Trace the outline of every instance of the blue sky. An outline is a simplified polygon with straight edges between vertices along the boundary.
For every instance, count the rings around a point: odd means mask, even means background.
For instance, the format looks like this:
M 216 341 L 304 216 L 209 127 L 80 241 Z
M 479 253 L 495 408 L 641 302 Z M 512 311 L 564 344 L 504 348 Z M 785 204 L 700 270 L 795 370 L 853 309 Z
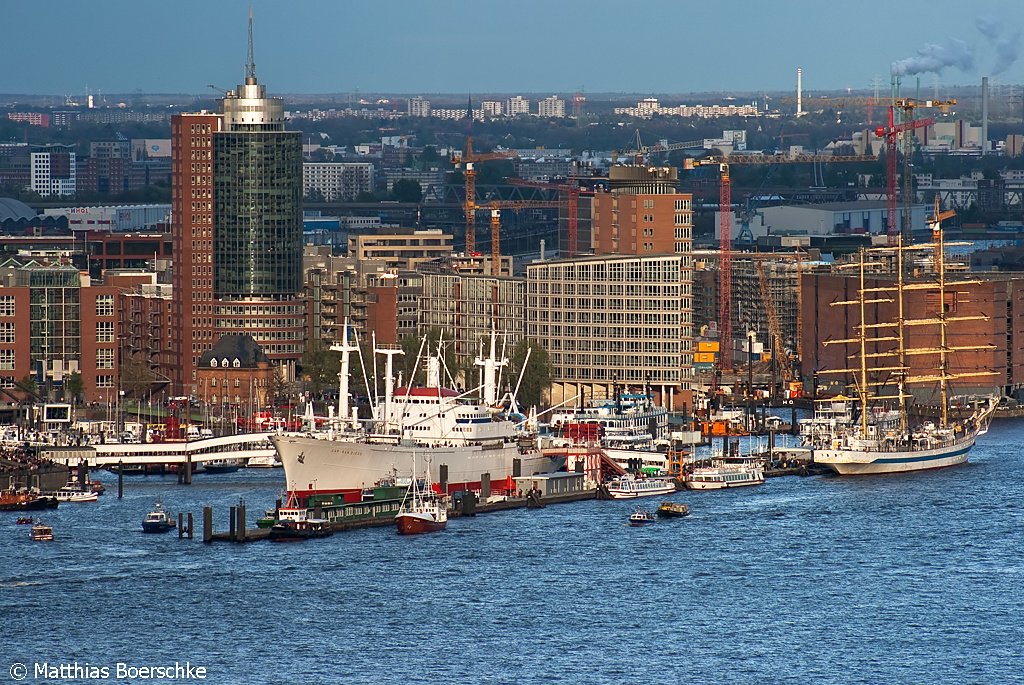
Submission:
M 0 93 L 83 94 L 87 86 L 92 93 L 209 93 L 207 83 L 229 88 L 241 80 L 246 53 L 247 6 L 253 5 L 257 75 L 272 93 L 431 93 L 496 92 L 569 93 L 582 88 L 587 92 L 676 93 L 706 91 L 793 90 L 797 65 L 803 68 L 805 90 L 869 89 L 875 76 L 887 84 L 891 63 L 898 62 L 912 74 L 922 68 L 921 85 L 932 89 L 937 69 L 940 85 L 975 84 L 986 74 L 999 84 L 1024 84 L 1024 59 L 1020 59 L 1024 6 L 1020 0 L 927 0 L 836 2 L 829 0 L 625 0 L 376 0 L 254 0 L 248 3 L 234 0 L 3 0 L 0 5 L 4 36 Z

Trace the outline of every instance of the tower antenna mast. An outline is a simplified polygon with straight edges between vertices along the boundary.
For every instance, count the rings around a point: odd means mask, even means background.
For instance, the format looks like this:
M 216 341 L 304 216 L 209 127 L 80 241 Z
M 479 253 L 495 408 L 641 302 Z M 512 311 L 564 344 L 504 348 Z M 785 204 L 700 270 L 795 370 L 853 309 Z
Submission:
M 248 50 L 247 61 L 245 69 L 246 84 L 254 84 L 256 80 L 254 57 L 253 38 L 253 13 L 252 8 L 250 5 L 248 20 Z

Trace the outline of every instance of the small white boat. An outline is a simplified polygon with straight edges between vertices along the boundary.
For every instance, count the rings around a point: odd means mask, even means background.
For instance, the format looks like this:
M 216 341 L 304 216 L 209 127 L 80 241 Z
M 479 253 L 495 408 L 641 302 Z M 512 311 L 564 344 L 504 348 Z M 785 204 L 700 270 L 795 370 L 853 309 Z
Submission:
M 76 503 L 85 502 L 94 502 L 98 500 L 99 493 L 89 490 L 82 490 L 75 484 L 69 484 L 52 493 L 48 494 L 55 498 L 60 502 Z
M 246 464 L 246 468 L 273 468 L 281 466 L 281 462 L 278 461 L 275 455 L 262 455 L 260 456 L 250 457 Z
M 610 496 L 614 499 L 628 499 L 648 496 L 663 495 L 675 492 L 675 485 L 666 479 L 658 478 L 637 478 L 628 474 L 614 479 L 607 483 L 607 489 Z
M 764 469 L 755 459 L 746 459 L 739 461 L 727 461 L 719 459 L 712 461 L 712 467 L 698 468 L 686 477 L 685 484 L 687 488 L 695 490 L 704 490 L 723 489 L 762 484 L 765 482 Z
M 652 511 L 643 510 L 638 507 L 629 517 L 629 525 L 636 527 L 652 523 L 656 521 L 656 516 Z

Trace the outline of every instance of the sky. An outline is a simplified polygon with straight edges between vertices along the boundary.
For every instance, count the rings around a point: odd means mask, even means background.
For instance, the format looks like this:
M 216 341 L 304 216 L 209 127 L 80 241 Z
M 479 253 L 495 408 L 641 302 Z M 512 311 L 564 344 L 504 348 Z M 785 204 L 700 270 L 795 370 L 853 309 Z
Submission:
M 5 28 L 0 93 L 62 95 L 144 93 L 210 94 L 207 83 L 227 90 L 242 81 L 247 45 L 247 12 L 253 6 L 256 74 L 270 93 L 529 93 L 655 93 L 795 91 L 796 69 L 802 67 L 804 91 L 869 90 L 877 77 L 886 91 L 892 64 L 925 87 L 976 84 L 987 74 L 996 85 L 1024 84 L 1023 3 L 1019 0 L 861 0 L 841 3 L 828 0 L 307 0 L 0 0 L 0 22 Z

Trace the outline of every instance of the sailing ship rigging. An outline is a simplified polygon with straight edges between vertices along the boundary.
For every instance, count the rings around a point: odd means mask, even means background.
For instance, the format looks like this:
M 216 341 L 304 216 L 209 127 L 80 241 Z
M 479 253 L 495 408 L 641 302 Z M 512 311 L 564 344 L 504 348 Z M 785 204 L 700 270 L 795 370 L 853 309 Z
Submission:
M 992 396 L 973 404 L 970 415 L 950 420 L 951 381 L 997 375 L 994 371 L 954 371 L 949 362 L 954 353 L 995 349 L 991 344 L 952 345 L 948 327 L 958 322 L 988 320 L 985 314 L 957 314 L 948 297 L 945 252 L 940 221 L 951 213 L 940 213 L 937 206 L 931 219 L 933 243 L 906 246 L 900 238 L 895 246 L 861 249 L 856 262 L 847 266 L 858 270 L 857 298 L 830 303 L 836 307 L 858 307 L 857 337 L 825 341 L 824 345 L 854 345 L 845 368 L 820 371 L 824 375 L 848 376 L 854 389 L 855 410 L 836 422 L 834 414 L 823 431 L 823 422 L 807 422 L 815 431 L 808 434 L 816 460 L 843 474 L 891 473 L 949 466 L 964 462 L 977 437 L 985 432 L 996 404 Z M 908 401 L 915 397 L 907 387 L 916 384 L 937 384 L 939 397 L 937 423 L 930 421 L 911 428 Z M 932 250 L 935 279 L 924 282 L 906 282 L 907 253 Z M 912 290 L 936 295 L 935 313 L 922 316 L 908 315 L 905 295 Z M 869 271 L 894 257 L 895 286 L 867 284 Z M 936 358 L 935 373 L 913 374 L 910 357 Z M 869 310 L 880 305 L 894 305 L 895 318 L 869 321 Z M 918 341 L 928 332 L 939 341 L 933 345 L 908 346 L 909 331 L 920 331 Z M 971 285 L 981 281 L 958 280 L 955 285 Z

